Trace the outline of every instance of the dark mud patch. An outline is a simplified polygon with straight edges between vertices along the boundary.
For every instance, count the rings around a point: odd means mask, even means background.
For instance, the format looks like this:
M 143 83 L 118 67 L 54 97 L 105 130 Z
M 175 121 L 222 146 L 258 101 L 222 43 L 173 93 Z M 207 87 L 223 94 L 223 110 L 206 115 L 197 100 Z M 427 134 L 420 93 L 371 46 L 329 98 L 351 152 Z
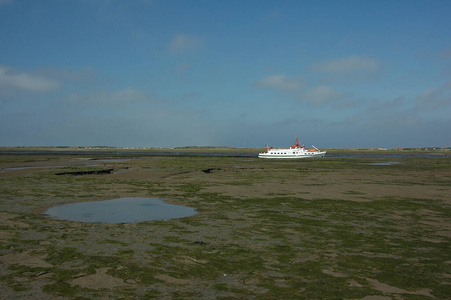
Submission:
M 224 171 L 220 168 L 210 168 L 202 170 L 202 172 L 209 174 L 215 172 L 220 171 Z
M 63 176 L 76 176 L 93 175 L 97 175 L 110 174 L 114 172 L 114 171 L 113 167 L 112 169 L 98 170 L 86 171 L 82 171 L 64 172 L 57 173 L 54 175 Z
M 202 172 L 209 174 L 217 172 L 238 172 L 252 170 L 254 169 L 244 166 L 235 166 L 235 167 L 228 169 L 217 168 L 213 168 L 203 169 Z

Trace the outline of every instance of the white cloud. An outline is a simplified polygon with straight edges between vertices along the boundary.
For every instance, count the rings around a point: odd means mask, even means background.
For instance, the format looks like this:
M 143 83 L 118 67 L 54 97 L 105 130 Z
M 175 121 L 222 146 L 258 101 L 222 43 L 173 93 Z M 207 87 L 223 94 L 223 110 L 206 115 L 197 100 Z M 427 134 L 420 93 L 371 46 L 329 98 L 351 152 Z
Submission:
M 37 70 L 33 73 L 34 75 L 61 82 L 65 83 L 86 82 L 92 82 L 97 80 L 97 76 L 94 69 L 88 67 L 84 67 L 78 70 L 58 69 L 51 67 Z
M 146 94 L 145 92 L 128 87 L 126 89 L 114 92 L 110 94 L 110 97 L 111 101 L 116 102 L 132 102 L 139 101 L 137 102 L 145 101 L 149 100 L 151 98 L 150 95 Z
M 336 73 L 353 73 L 363 71 L 373 72 L 377 71 L 379 66 L 379 62 L 373 59 L 368 58 L 361 56 L 352 56 L 348 57 L 319 63 L 312 65 L 312 70 L 321 72 Z
M 321 104 L 326 103 L 341 97 L 345 94 L 336 90 L 333 87 L 329 86 L 318 86 L 307 91 L 301 95 L 301 101 L 304 101 L 313 104 Z
M 129 87 L 125 89 L 112 92 L 102 91 L 97 92 L 85 95 L 77 94 L 72 94 L 66 99 L 69 101 L 75 103 L 105 104 L 122 104 L 134 102 L 155 102 L 155 96 L 139 90 Z
M 373 114 L 377 112 L 380 112 L 384 114 L 388 112 L 391 112 L 396 111 L 402 108 L 402 107 L 406 106 L 406 99 L 403 97 L 398 97 L 391 100 L 385 101 L 378 100 L 376 99 L 370 102 L 369 109 L 368 113 L 372 113 Z
M 20 72 L 11 68 L 4 66 L 0 66 L 0 86 L 7 88 L 22 90 L 41 93 L 50 92 L 55 90 L 59 88 L 60 84 L 55 80 L 50 79 L 42 76 L 31 74 L 33 73 Z
M 283 75 L 276 75 L 267 77 L 255 82 L 254 84 L 259 87 L 272 88 L 281 90 L 286 91 L 292 91 L 301 89 L 304 85 L 304 82 L 302 78 L 291 78 L 293 79 L 286 78 L 286 76 L 282 74 Z
M 451 108 L 451 81 L 450 81 L 439 87 L 429 89 L 420 94 L 416 99 L 416 104 L 418 108 L 424 110 L 438 109 Z
M 171 41 L 168 46 L 168 50 L 172 53 L 182 53 L 197 50 L 201 48 L 204 44 L 204 39 L 202 38 L 190 35 L 176 35 Z
M 183 74 L 191 70 L 192 66 L 190 63 L 183 63 L 181 64 L 180 64 L 175 67 L 175 71 L 179 74 Z

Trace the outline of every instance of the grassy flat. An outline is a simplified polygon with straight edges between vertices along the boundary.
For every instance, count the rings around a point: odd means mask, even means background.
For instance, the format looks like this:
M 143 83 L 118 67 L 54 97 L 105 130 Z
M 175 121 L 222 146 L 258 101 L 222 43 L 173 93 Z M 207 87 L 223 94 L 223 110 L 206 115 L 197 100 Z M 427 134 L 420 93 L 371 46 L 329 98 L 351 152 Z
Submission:
M 0 290 L 5 299 L 64 297 L 80 299 L 112 298 L 211 299 L 241 298 L 246 299 L 362 299 L 366 297 L 406 299 L 447 299 L 451 293 L 451 161 L 448 157 L 427 158 L 395 157 L 330 158 L 305 160 L 265 160 L 252 157 L 170 156 L 132 156 L 118 161 L 115 156 L 77 155 L 25 155 L 1 154 L 0 162 Z M 47 207 L 66 203 L 112 199 L 120 197 L 159 197 L 170 203 L 197 208 L 196 216 L 172 220 L 124 224 L 81 223 L 51 219 L 41 214 Z

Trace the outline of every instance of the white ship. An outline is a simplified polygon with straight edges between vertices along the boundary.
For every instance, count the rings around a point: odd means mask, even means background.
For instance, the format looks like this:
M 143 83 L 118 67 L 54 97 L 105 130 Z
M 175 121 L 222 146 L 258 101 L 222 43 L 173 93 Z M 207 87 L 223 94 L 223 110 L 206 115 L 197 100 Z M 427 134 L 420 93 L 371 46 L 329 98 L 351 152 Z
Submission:
M 257 154 L 259 158 L 273 158 L 277 159 L 286 158 L 298 158 L 321 157 L 325 157 L 326 151 L 321 151 L 313 145 L 312 148 L 306 149 L 305 146 L 300 146 L 298 139 L 296 136 L 296 145 L 293 145 L 289 148 L 275 148 L 266 146 L 268 151 Z

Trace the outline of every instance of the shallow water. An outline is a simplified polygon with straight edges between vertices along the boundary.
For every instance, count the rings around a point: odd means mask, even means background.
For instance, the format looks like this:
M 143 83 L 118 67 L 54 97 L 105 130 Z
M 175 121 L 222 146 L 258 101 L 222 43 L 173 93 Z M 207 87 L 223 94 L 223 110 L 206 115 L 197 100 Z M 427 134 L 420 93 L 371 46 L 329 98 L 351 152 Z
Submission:
M 55 168 L 52 166 L 34 166 L 32 167 L 14 167 L 2 169 L 1 168 L 0 173 L 2 173 L 10 171 L 14 171 L 28 169 L 32 169 L 49 168 Z
M 61 219 L 73 221 L 92 223 L 131 223 L 156 220 L 164 220 L 180 218 L 191 216 L 197 214 L 196 209 L 184 206 L 169 204 L 157 198 L 136 198 L 128 197 L 102 201 L 74 203 L 51 207 L 43 213 L 54 219 Z
M 388 161 L 382 161 L 378 162 L 366 163 L 366 165 L 371 165 L 386 166 L 398 164 L 400 164 L 400 162 Z

